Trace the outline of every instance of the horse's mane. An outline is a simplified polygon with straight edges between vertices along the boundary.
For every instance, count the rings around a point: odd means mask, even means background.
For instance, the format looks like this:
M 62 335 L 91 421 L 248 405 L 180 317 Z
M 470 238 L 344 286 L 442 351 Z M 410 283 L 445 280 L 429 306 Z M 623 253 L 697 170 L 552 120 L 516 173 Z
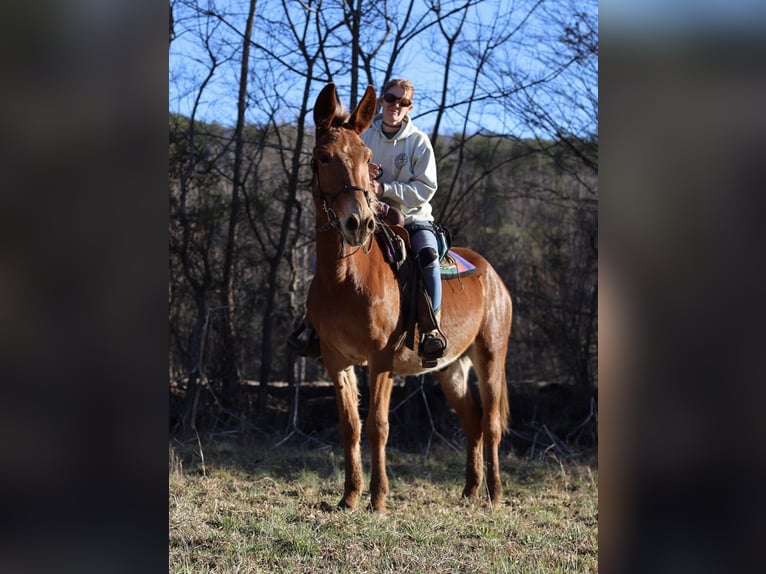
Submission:
M 353 126 L 349 123 L 350 117 L 350 113 L 346 111 L 342 103 L 337 101 L 335 113 L 329 126 L 323 129 L 328 129 L 332 131 L 327 132 L 326 137 L 329 138 L 327 142 L 335 141 L 337 136 L 335 130 L 336 129 L 353 129 Z
M 335 113 L 329 125 L 318 127 L 317 130 L 317 135 L 323 134 L 323 135 L 327 144 L 337 139 L 337 130 L 343 128 L 352 128 L 348 123 L 350 115 L 345 109 L 342 103 L 336 101 L 336 108 Z
M 350 113 L 346 111 L 344 106 L 342 102 L 336 100 L 336 107 L 335 114 L 332 121 L 332 127 L 342 127 L 346 124 L 350 117 Z

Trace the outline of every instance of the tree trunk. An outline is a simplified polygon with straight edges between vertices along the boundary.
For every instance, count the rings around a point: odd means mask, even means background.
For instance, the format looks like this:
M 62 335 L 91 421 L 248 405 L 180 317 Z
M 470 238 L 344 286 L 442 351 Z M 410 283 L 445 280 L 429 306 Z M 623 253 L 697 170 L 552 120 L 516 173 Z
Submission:
M 362 0 L 347 0 L 349 8 L 349 19 L 350 17 L 349 27 L 352 35 L 351 42 L 351 80 L 350 109 L 354 109 L 356 105 L 358 96 L 359 65 L 360 61 L 360 24 L 362 4 Z
M 250 47 L 256 0 L 250 0 L 245 32 L 242 41 L 242 52 L 235 132 L 235 144 L 232 194 L 230 206 L 229 223 L 223 268 L 223 289 L 221 295 L 221 304 L 224 316 L 223 327 L 224 354 L 223 391 L 222 401 L 228 404 L 233 403 L 239 377 L 237 366 L 238 344 L 234 326 L 236 304 L 233 269 L 235 264 L 237 243 L 237 226 L 240 208 L 240 196 L 243 186 L 242 175 L 243 151 L 244 147 L 243 136 L 245 124 L 245 113 L 247 105 L 247 91 Z
M 305 134 L 305 118 L 308 113 L 308 101 L 310 92 L 312 76 L 310 67 L 305 82 L 300 115 L 297 122 L 296 139 L 293 147 L 291 167 L 287 190 L 288 195 L 285 201 L 285 210 L 282 218 L 279 239 L 274 255 L 269 258 L 270 267 L 268 277 L 267 297 L 262 325 L 262 337 L 260 381 L 257 408 L 260 414 L 265 407 L 269 381 L 272 368 L 273 348 L 273 314 L 277 306 L 277 296 L 280 291 L 280 287 L 278 283 L 278 272 L 289 244 L 289 238 L 290 224 L 297 204 L 296 199 L 299 180 Z

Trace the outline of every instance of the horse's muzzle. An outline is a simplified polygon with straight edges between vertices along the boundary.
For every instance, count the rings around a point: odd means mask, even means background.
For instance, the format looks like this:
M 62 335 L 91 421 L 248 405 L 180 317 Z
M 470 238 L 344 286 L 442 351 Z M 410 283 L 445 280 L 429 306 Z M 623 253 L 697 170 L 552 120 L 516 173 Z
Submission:
M 354 246 L 361 246 L 368 242 L 370 235 L 375 230 L 375 222 L 373 217 L 369 216 L 361 217 L 357 214 L 353 214 L 345 220 L 343 227 L 342 232 L 347 243 Z

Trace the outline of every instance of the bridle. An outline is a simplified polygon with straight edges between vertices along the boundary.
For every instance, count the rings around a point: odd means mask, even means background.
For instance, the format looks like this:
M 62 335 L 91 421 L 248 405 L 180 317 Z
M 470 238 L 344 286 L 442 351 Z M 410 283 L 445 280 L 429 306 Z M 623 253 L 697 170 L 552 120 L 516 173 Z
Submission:
M 340 228 L 341 223 L 337 215 L 332 206 L 339 195 L 349 192 L 362 192 L 369 208 L 371 208 L 371 192 L 363 187 L 355 185 L 346 185 L 340 190 L 334 193 L 326 193 L 321 188 L 315 164 L 312 159 L 312 189 L 318 192 L 322 208 L 328 221 L 324 224 L 316 227 L 316 231 L 320 232 L 334 230 L 338 233 L 341 243 L 341 249 L 337 259 L 342 259 L 352 255 L 357 252 L 359 248 L 350 253 L 346 254 L 345 249 L 346 242 Z M 374 233 L 371 233 L 369 246 L 360 246 L 365 254 L 371 252 Z
M 328 222 L 323 225 L 316 228 L 317 231 L 325 231 L 337 228 L 341 223 L 331 206 L 340 194 L 350 191 L 363 193 L 367 202 L 368 207 L 371 207 L 370 196 L 370 192 L 364 188 L 354 185 L 347 185 L 339 191 L 332 194 L 328 194 L 322 191 L 319 185 L 317 178 L 315 184 L 318 190 L 323 210 L 328 218 Z

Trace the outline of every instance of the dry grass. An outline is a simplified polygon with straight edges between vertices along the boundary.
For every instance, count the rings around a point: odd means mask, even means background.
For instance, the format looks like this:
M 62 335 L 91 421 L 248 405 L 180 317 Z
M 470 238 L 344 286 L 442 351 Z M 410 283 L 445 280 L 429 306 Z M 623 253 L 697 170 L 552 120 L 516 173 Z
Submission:
M 389 514 L 383 517 L 360 509 L 350 513 L 333 510 L 342 493 L 343 475 L 342 449 L 284 446 L 272 450 L 268 444 L 240 446 L 230 442 L 201 445 L 170 445 L 169 514 L 170 572 L 406 572 L 410 573 L 483 572 L 564 572 L 581 573 L 597 571 L 597 470 L 592 465 L 523 461 L 507 456 L 501 461 L 506 501 L 496 508 L 482 501 L 461 501 L 463 456 L 451 451 L 432 451 L 428 458 L 389 449 Z

